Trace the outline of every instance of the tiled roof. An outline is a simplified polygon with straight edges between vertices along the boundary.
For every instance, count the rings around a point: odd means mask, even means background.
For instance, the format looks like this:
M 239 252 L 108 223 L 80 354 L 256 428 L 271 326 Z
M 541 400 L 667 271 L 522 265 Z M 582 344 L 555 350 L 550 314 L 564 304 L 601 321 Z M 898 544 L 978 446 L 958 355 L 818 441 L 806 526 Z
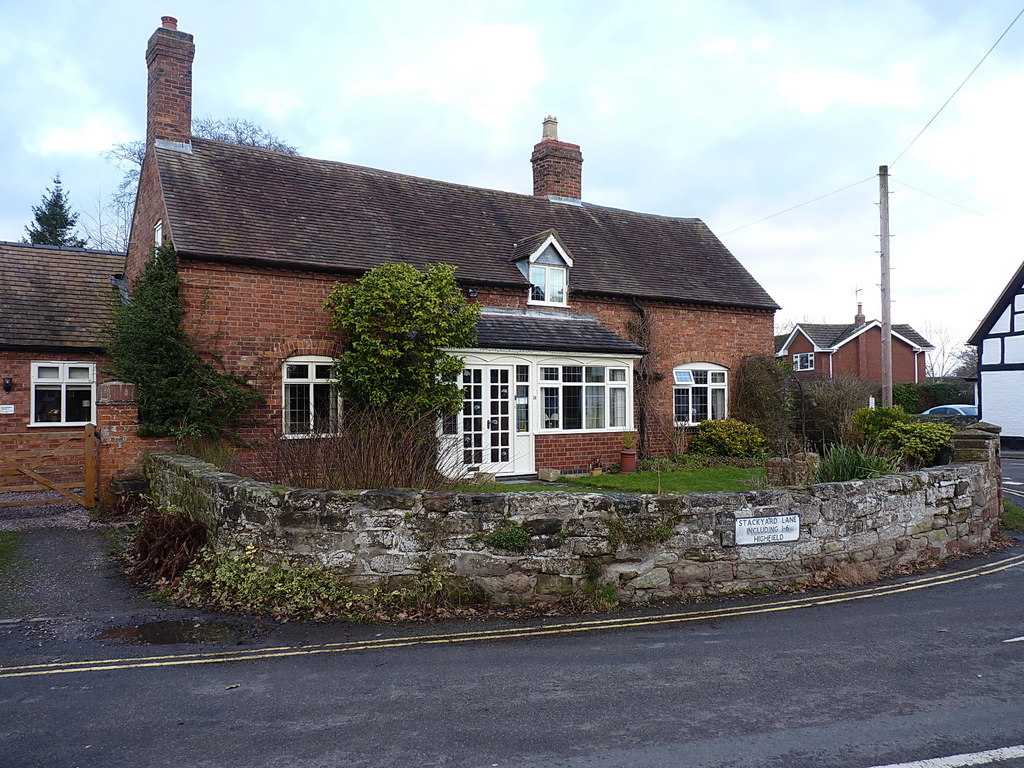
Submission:
M 181 257 L 209 260 L 224 260 L 341 272 L 362 272 L 382 262 L 447 263 L 458 266 L 458 279 L 464 283 L 526 287 L 526 279 L 511 260 L 516 244 L 552 228 L 575 258 L 570 290 L 774 310 L 778 306 L 702 221 L 642 214 L 587 204 L 569 205 L 536 197 L 458 185 L 345 164 L 194 138 L 191 153 L 158 146 L 155 151 L 170 222 L 170 233 Z
M 542 350 L 575 352 L 610 353 L 630 356 L 644 354 L 644 350 L 601 325 L 596 319 L 588 315 L 562 316 L 546 316 L 511 314 L 493 314 L 483 313 L 477 322 L 477 348 L 486 349 Z
M 798 323 L 796 327 L 803 331 L 817 347 L 829 349 L 839 346 L 852 338 L 864 326 L 852 324 L 820 324 Z M 930 343 L 908 324 L 893 324 L 892 331 L 918 347 L 931 347 Z M 783 346 L 789 335 L 776 338 L 776 351 L 781 352 Z M 878 325 L 878 320 L 869 320 L 864 325 Z
M 0 348 L 66 348 L 99 349 L 103 347 L 102 330 L 109 321 L 111 308 L 116 292 L 109 277 L 124 270 L 124 254 L 106 251 L 0 242 Z

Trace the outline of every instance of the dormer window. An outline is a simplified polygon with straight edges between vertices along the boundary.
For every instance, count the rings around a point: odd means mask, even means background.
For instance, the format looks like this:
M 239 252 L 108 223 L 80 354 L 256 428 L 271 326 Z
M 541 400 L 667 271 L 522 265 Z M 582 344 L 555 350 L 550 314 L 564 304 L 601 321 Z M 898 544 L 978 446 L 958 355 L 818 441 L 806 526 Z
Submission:
M 534 263 L 530 265 L 530 279 L 531 283 L 530 296 L 531 302 L 566 305 L 566 267 Z
M 530 282 L 528 303 L 564 307 L 568 305 L 568 284 L 571 270 L 574 265 L 572 257 L 554 230 L 547 230 L 516 244 L 512 258 L 521 272 Z

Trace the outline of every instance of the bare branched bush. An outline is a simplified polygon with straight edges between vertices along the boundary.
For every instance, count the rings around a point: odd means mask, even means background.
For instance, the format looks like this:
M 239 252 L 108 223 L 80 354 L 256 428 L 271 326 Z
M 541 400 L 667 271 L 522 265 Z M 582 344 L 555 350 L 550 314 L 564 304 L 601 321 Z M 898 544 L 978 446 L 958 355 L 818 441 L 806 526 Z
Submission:
M 788 406 L 788 393 L 785 382 L 786 372 L 775 358 L 767 355 L 752 355 L 744 358 L 737 370 L 733 382 L 732 417 L 757 427 L 770 442 L 773 453 L 788 454 L 789 428 L 792 414 Z
M 873 389 L 872 385 L 852 378 L 839 377 L 832 379 L 821 379 L 804 384 L 801 390 L 794 393 L 797 397 L 795 405 L 800 423 L 805 424 L 808 442 L 818 446 L 835 443 L 854 443 L 856 438 L 852 418 L 854 412 L 866 406 Z
M 696 429 L 674 424 L 673 416 L 654 412 L 649 415 L 648 429 L 652 443 L 666 446 L 669 458 L 682 457 L 687 451 Z M 648 457 L 653 457 L 657 454 L 649 452 Z
M 457 484 L 463 475 L 456 452 L 457 446 L 438 435 L 438 418 L 435 412 L 412 416 L 376 408 L 349 409 L 344 414 L 343 423 L 336 435 L 277 436 L 256 447 L 255 451 L 244 458 L 245 470 L 259 479 L 304 488 L 353 489 L 388 488 L 446 488 Z

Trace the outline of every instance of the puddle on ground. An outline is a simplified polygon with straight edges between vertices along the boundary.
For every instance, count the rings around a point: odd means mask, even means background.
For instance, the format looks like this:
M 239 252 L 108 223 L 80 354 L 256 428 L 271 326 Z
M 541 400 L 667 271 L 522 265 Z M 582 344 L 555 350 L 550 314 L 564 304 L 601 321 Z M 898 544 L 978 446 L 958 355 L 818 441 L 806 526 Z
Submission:
M 128 626 L 112 628 L 97 635 L 95 639 L 106 640 L 122 640 L 135 643 L 154 644 L 197 643 L 208 642 L 241 642 L 247 638 L 243 633 L 222 624 L 204 624 L 191 620 L 177 621 L 163 620 Z

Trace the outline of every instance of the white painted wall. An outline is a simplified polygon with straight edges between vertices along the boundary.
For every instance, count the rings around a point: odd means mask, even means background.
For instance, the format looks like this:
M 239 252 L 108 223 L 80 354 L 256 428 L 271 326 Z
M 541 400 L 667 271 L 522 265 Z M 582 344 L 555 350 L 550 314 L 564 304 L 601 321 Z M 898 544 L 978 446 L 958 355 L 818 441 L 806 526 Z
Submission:
M 1000 364 L 1002 362 L 1001 355 L 1001 342 L 1000 338 L 987 338 L 983 340 L 981 355 L 981 363 L 984 365 Z
M 1024 437 L 1024 371 L 982 371 L 983 420 L 1002 427 L 1002 437 Z

